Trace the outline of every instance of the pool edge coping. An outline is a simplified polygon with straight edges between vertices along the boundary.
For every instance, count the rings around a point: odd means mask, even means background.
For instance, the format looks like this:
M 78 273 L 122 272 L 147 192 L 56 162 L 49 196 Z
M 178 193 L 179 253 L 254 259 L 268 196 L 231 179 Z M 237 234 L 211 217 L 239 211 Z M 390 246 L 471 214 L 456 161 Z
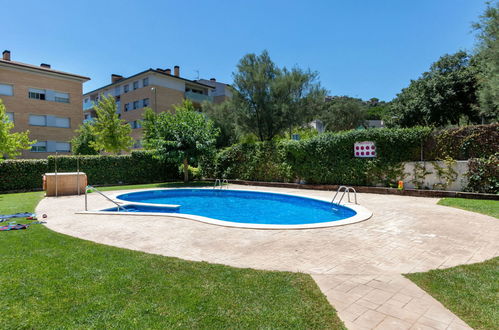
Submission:
M 172 217 L 188 219 L 204 223 L 226 227 L 230 227 L 250 229 L 278 230 L 283 229 L 287 230 L 292 229 L 311 229 L 322 228 L 346 225 L 365 221 L 372 217 L 373 212 L 358 204 L 349 203 L 345 203 L 340 205 L 351 209 L 357 213 L 354 216 L 341 220 L 317 223 L 293 225 L 260 224 L 244 223 L 220 220 L 202 216 L 182 213 L 139 212 L 119 212 L 96 210 L 75 212 L 75 214 L 121 215 L 150 216 Z M 131 205 L 157 206 L 162 207 L 176 206 L 178 205 L 157 204 L 151 203 L 131 202 L 116 198 L 124 192 L 116 192 L 107 196 L 122 206 Z M 261 192 L 275 194 L 306 198 L 326 202 L 330 202 L 327 198 L 322 198 L 312 197 L 300 194 L 293 193 L 276 192 L 257 190 L 257 192 Z M 214 189 L 210 188 L 154 188 L 133 190 L 132 193 L 155 190 L 169 190 Z M 248 192 L 247 190 L 241 189 L 230 189 L 236 191 Z

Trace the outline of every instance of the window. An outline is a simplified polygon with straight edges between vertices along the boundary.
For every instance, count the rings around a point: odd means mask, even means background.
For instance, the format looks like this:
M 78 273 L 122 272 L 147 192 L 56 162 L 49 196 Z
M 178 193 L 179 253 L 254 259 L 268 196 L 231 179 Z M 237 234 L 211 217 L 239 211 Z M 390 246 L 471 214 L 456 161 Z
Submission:
M 130 103 L 126 103 L 124 106 L 124 111 L 126 112 L 130 110 Z
M 60 117 L 55 117 L 55 127 L 66 128 L 70 128 L 70 118 Z
M 66 117 L 60 117 L 41 115 L 29 115 L 29 124 L 32 126 L 42 126 L 53 127 L 66 128 L 70 128 L 70 118 Z
M 7 115 L 10 122 L 14 122 L 14 113 L 12 112 L 7 112 Z
M 142 81 L 143 83 L 143 87 L 145 87 L 149 85 L 149 79 L 148 78 L 144 78 Z
M 139 107 L 139 101 L 134 101 L 133 104 L 133 109 L 138 109 Z
M 0 94 L 3 95 L 12 96 L 13 94 L 13 87 L 12 85 L 4 84 L 0 84 Z
M 130 124 L 133 130 L 134 129 L 142 128 L 141 123 L 141 122 L 136 120 L 131 122 L 130 123 Z
M 124 93 L 128 93 L 129 91 L 129 85 L 128 84 L 123 86 Z
M 45 141 L 41 141 L 32 145 L 31 150 L 33 152 L 46 152 L 47 150 L 47 142 Z
M 147 99 L 143 99 L 143 107 L 145 107 L 149 106 L 149 98 L 145 98 Z
M 135 90 L 139 88 L 139 81 L 135 81 L 134 83 L 133 81 L 133 90 Z
M 56 151 L 59 152 L 69 152 L 70 150 L 70 143 L 66 142 L 56 142 Z
M 34 99 L 41 100 L 45 100 L 46 98 L 46 91 L 44 90 L 34 89 L 30 88 L 29 91 L 29 98 Z
M 69 98 L 69 94 L 67 93 L 55 92 L 54 100 L 55 102 L 66 103 L 70 103 Z
M 29 115 L 29 124 L 32 126 L 46 126 L 47 124 L 47 117 L 43 115 Z

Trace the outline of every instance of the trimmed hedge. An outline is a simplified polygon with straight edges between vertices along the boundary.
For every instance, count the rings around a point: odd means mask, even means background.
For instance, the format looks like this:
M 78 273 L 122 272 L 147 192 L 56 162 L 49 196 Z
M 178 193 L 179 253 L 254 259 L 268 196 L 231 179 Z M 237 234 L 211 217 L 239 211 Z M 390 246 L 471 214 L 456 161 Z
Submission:
M 421 146 L 432 131 L 428 128 L 418 128 L 404 129 L 379 129 L 361 130 L 324 134 L 312 139 L 301 141 L 287 141 L 287 161 L 291 166 L 298 177 L 309 183 L 328 184 L 369 185 L 382 184 L 392 186 L 398 179 L 402 179 L 402 172 L 401 163 L 407 161 L 420 160 Z M 375 159 L 354 157 L 353 148 L 355 142 L 375 141 L 377 156 Z
M 79 161 L 80 171 L 85 172 L 89 183 L 93 185 L 120 184 L 132 184 L 160 182 L 179 178 L 178 169 L 178 164 L 172 164 L 166 163 L 154 158 L 152 153 L 144 151 L 135 151 L 128 155 L 114 155 L 80 156 Z M 55 167 L 55 162 L 57 162 L 57 168 L 58 172 L 76 172 L 77 168 L 77 156 L 61 156 L 56 158 L 53 156 L 48 156 L 48 167 L 52 173 Z
M 355 130 L 337 133 L 325 133 L 312 138 L 298 141 L 287 140 L 271 143 L 236 144 L 219 152 L 211 164 L 203 164 L 204 175 L 234 179 L 285 182 L 302 180 L 314 184 L 380 185 L 395 186 L 398 180 L 404 179 L 403 162 L 425 160 L 458 159 L 466 159 L 476 157 L 487 158 L 470 161 L 470 183 L 469 190 L 478 191 L 497 192 L 497 167 L 492 166 L 499 153 L 499 124 L 469 126 L 432 132 L 431 128 L 419 127 L 400 129 L 381 129 Z M 377 157 L 373 159 L 356 158 L 353 154 L 354 142 L 374 141 L 377 148 Z M 487 188 L 479 188 L 481 181 L 486 182 Z
M 326 133 L 310 139 L 298 141 L 282 141 L 275 144 L 270 143 L 240 144 L 225 149 L 218 154 L 212 167 L 214 176 L 235 179 L 273 181 L 289 181 L 295 179 L 301 179 L 309 183 L 328 184 L 371 185 L 382 183 L 386 185 L 393 185 L 402 175 L 401 161 L 420 160 L 421 146 L 431 133 L 431 129 L 418 127 L 405 129 L 380 129 L 360 130 L 335 133 Z M 354 157 L 353 152 L 354 142 L 375 141 L 377 148 L 377 159 L 363 159 Z
M 48 170 L 48 162 L 45 158 L 40 160 L 10 160 L 0 161 L 0 191 L 29 190 L 42 189 L 42 177 Z
M 87 174 L 89 184 L 95 185 L 118 184 L 132 184 L 161 182 L 180 179 L 178 164 L 166 163 L 154 158 L 151 152 L 143 151 L 134 151 L 130 154 L 114 156 L 113 155 L 79 156 L 79 170 Z M 56 158 L 50 155 L 47 160 L 7 160 L 0 163 L 0 191 L 27 190 L 42 189 L 42 174 L 49 172 L 53 172 L 57 161 L 57 172 L 77 172 L 77 156 L 61 156 Z
M 275 144 L 271 142 L 265 142 L 263 143 L 246 143 L 236 144 L 222 150 L 216 155 L 214 160 L 202 163 L 202 169 L 205 176 L 211 177 L 238 178 L 236 179 L 259 181 L 277 181 L 288 182 L 294 178 L 294 176 L 289 165 L 285 160 L 285 151 L 280 144 Z

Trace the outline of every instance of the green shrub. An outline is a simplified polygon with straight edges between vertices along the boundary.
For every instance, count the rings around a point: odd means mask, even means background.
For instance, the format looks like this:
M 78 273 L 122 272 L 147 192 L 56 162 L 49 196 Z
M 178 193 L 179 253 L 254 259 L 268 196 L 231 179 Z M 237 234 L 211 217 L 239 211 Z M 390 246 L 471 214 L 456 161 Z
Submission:
M 486 158 L 478 158 L 470 159 L 468 162 L 469 169 L 467 174 L 468 182 L 466 189 L 466 191 L 487 193 L 492 193 L 496 194 L 499 193 L 499 152 Z
M 404 177 L 401 161 L 419 160 L 422 143 L 432 131 L 428 128 L 412 128 L 408 129 L 375 129 L 322 134 L 306 140 L 294 141 L 286 140 L 272 143 L 236 144 L 219 152 L 212 167 L 215 176 L 236 179 L 264 181 L 281 181 L 304 180 L 310 183 L 334 184 L 370 185 L 379 183 L 391 186 Z M 377 158 L 371 159 L 355 158 L 353 152 L 354 142 L 375 141 L 377 148 Z
M 421 144 L 431 132 L 429 128 L 419 128 L 405 129 L 378 129 L 360 130 L 323 134 L 315 138 L 303 141 L 287 141 L 286 146 L 286 159 L 295 173 L 299 178 L 311 183 L 332 184 L 370 185 L 378 184 L 393 185 L 405 176 L 401 168 L 401 162 L 418 160 L 420 156 Z M 353 150 L 354 142 L 375 141 L 377 157 L 371 159 L 354 157 Z
M 189 165 L 188 168 L 188 176 L 189 180 L 198 180 L 202 179 L 202 172 L 200 168 L 198 167 L 194 167 Z M 182 163 L 179 167 L 178 165 L 178 175 L 182 177 L 183 177 L 184 173 L 184 168 Z
M 179 179 L 178 165 L 161 161 L 153 157 L 152 153 L 145 151 L 135 151 L 128 155 L 64 156 L 55 157 L 50 155 L 47 160 L 7 160 L 0 163 L 0 191 L 21 190 L 32 190 L 42 188 L 42 175 L 47 172 L 54 172 L 56 163 L 58 172 L 76 172 L 78 168 L 78 158 L 79 160 L 79 170 L 87 174 L 89 184 L 94 185 L 119 184 L 132 184 L 161 182 Z
M 0 191 L 28 190 L 42 189 L 42 177 L 48 170 L 48 161 L 44 159 L 40 160 L 7 160 L 0 162 Z
M 285 161 L 285 154 L 281 144 L 272 142 L 258 142 L 256 143 L 248 143 L 236 144 L 220 151 L 216 156 L 214 160 L 214 166 L 204 164 L 202 169 L 205 169 L 205 175 L 217 178 L 239 179 L 248 180 L 289 182 L 293 177 L 290 166 Z
M 499 124 L 491 124 L 489 125 L 473 125 L 456 128 L 437 131 L 427 140 L 425 148 L 425 157 L 428 159 L 445 159 L 447 156 L 457 160 L 465 160 L 473 158 L 481 158 L 488 157 L 499 152 Z
M 117 184 L 132 184 L 160 182 L 179 178 L 177 168 L 178 164 L 171 164 L 163 162 L 153 157 L 152 153 L 145 151 L 134 151 L 130 154 L 126 155 L 72 156 L 60 156 L 56 158 L 53 156 L 48 156 L 49 168 L 51 172 L 53 172 L 57 161 L 57 172 L 75 172 L 77 169 L 77 160 L 79 157 L 79 170 L 86 173 L 89 184 L 94 185 Z

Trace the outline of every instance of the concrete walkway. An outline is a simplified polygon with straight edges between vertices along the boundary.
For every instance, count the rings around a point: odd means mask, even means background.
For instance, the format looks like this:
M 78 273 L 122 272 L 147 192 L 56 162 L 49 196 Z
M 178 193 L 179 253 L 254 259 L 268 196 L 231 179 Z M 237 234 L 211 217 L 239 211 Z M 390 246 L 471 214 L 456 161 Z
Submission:
M 424 271 L 483 261 L 499 255 L 499 221 L 494 218 L 462 210 L 436 205 L 438 199 L 387 195 L 359 194 L 359 202 L 374 212 L 374 216 L 366 221 L 350 225 L 320 229 L 298 230 L 258 230 L 222 227 L 180 218 L 166 217 L 75 214 L 84 208 L 83 196 L 46 198 L 37 206 L 37 213 L 48 213 L 48 227 L 54 231 L 109 245 L 190 260 L 224 264 L 237 267 L 310 273 L 349 329 L 470 329 L 467 325 L 424 291 L 400 274 Z M 282 192 L 331 200 L 333 192 L 276 188 L 240 186 L 230 185 L 234 189 Z M 96 194 L 90 194 L 88 203 L 93 210 L 113 206 Z

